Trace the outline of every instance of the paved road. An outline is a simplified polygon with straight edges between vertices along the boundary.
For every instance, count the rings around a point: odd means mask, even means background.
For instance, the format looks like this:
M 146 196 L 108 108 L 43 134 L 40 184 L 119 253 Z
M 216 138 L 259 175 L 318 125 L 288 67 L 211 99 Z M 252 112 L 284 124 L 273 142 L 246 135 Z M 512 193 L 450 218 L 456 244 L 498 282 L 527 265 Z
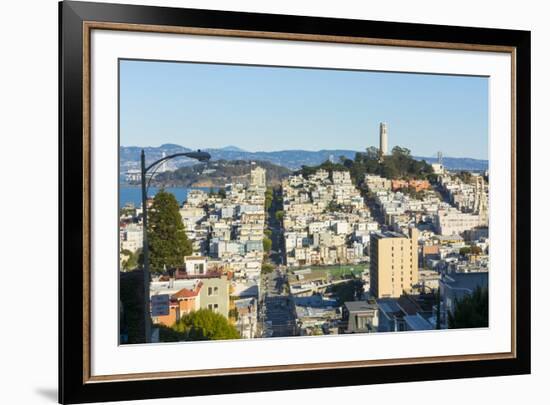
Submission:
M 370 210 L 371 214 L 377 222 L 378 222 L 382 229 L 385 227 L 385 222 L 384 215 L 382 211 L 378 205 L 376 203 L 375 199 L 366 197 L 365 200 L 367 205 Z
M 276 212 L 283 209 L 281 201 L 282 201 L 281 193 L 279 189 L 274 189 L 274 198 L 271 206 L 268 212 L 268 226 L 272 233 L 271 237 L 272 245 L 272 250 L 270 253 L 270 259 L 274 264 L 278 265 L 283 264 L 283 249 L 284 245 L 283 240 L 283 231 L 280 222 L 276 218 Z
M 278 337 L 293 336 L 296 334 L 295 327 L 295 317 L 292 303 L 287 295 L 283 295 L 284 289 L 284 274 L 277 270 L 263 277 L 266 282 L 264 288 L 265 320 L 271 323 L 272 337 Z

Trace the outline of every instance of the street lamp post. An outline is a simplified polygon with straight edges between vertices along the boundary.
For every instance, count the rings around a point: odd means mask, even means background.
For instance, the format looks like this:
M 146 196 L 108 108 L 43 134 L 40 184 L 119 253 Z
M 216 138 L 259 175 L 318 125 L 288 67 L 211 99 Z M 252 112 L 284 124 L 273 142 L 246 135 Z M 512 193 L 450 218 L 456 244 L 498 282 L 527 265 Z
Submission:
M 154 162 L 147 167 L 145 163 L 145 154 L 142 148 L 141 155 L 141 188 L 142 206 L 143 228 L 143 271 L 144 293 L 144 316 L 145 338 L 145 343 L 151 343 L 151 327 L 149 287 L 150 280 L 149 261 L 149 250 L 147 228 L 148 224 L 147 207 L 147 192 L 150 181 L 155 173 L 156 169 L 151 173 L 151 179 L 147 182 L 146 176 L 149 171 L 157 166 L 161 163 L 177 157 L 187 157 L 195 159 L 201 162 L 207 161 L 211 159 L 210 153 L 198 151 L 194 152 L 178 153 L 164 157 Z

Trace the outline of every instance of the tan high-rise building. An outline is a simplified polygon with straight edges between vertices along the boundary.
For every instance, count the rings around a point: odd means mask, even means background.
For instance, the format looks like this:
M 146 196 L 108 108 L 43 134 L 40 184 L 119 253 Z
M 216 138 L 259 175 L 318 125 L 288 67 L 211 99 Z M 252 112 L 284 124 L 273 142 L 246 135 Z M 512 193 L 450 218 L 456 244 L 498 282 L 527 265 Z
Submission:
M 410 293 L 414 284 L 418 284 L 418 230 L 415 228 L 409 228 L 409 235 L 406 235 L 394 232 L 378 232 L 371 234 L 370 243 L 370 291 L 376 298 L 399 297 L 405 292 Z

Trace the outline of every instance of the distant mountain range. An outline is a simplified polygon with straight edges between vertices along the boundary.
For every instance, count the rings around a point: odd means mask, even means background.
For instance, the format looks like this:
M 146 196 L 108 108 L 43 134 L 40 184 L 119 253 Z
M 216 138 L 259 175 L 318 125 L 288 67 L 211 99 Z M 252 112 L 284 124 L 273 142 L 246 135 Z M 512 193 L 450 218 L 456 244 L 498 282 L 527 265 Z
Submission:
M 203 149 L 210 153 L 213 161 L 220 160 L 229 161 L 233 160 L 256 161 L 254 160 L 269 162 L 276 165 L 285 167 L 291 170 L 297 170 L 303 165 L 312 166 L 320 164 L 330 159 L 336 161 L 342 156 L 353 159 L 357 151 L 341 149 L 312 151 L 298 150 L 287 150 L 268 152 L 250 152 L 234 146 L 227 146 L 216 149 Z M 143 148 L 145 151 L 147 162 L 152 162 L 166 155 L 192 151 L 189 148 L 174 144 L 165 144 L 158 147 L 146 147 L 120 146 L 120 162 L 121 174 L 130 169 L 139 169 L 140 153 Z M 450 170 L 462 170 L 483 171 L 488 169 L 488 161 L 470 158 L 443 157 L 443 165 Z M 197 164 L 196 160 L 185 158 L 177 158 L 169 162 L 169 169 L 174 170 L 181 167 Z M 425 160 L 429 163 L 437 163 L 437 157 L 413 157 L 418 160 Z

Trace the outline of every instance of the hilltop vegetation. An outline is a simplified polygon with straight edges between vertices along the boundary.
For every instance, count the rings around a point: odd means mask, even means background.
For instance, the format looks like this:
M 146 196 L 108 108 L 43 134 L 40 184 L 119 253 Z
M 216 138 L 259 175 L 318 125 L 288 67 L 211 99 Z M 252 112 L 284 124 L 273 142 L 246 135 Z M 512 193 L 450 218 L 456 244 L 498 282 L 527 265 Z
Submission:
M 363 181 L 365 174 L 375 174 L 391 179 L 431 179 L 433 176 L 433 168 L 423 160 L 421 161 L 415 160 L 411 155 L 409 149 L 397 146 L 392 149 L 392 153 L 380 160 L 378 149 L 374 147 L 369 147 L 365 153 L 358 152 L 353 160 L 342 156 L 337 164 L 327 161 L 317 166 L 303 166 L 299 172 L 306 177 L 308 177 L 320 168 L 327 170 L 330 174 L 334 171 L 349 171 L 352 178 L 357 185 L 361 185 Z
M 189 166 L 181 167 L 177 170 L 160 173 L 156 176 L 153 182 L 154 185 L 168 187 L 223 187 L 226 183 L 237 182 L 248 184 L 250 171 L 253 166 L 252 161 L 240 160 L 233 161 L 219 160 Z M 283 178 L 292 173 L 287 168 L 263 161 L 256 161 L 254 165 L 266 168 L 266 180 L 269 185 L 275 185 L 280 183 Z

